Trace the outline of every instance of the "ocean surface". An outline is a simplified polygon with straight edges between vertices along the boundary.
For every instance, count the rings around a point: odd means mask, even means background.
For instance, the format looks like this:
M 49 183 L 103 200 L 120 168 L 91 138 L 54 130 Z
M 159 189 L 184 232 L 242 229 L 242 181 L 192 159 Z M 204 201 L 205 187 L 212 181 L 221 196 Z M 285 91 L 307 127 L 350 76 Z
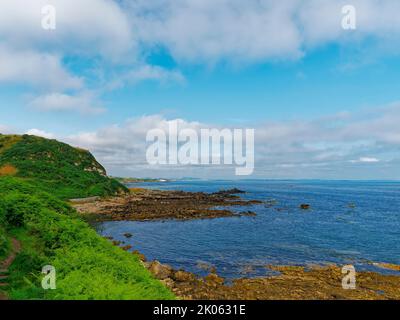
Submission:
M 194 180 L 170 182 L 133 184 L 134 186 L 156 189 L 213 192 L 225 189 L 238 188 L 247 192 L 241 198 L 263 200 L 265 204 L 242 207 L 229 208 L 238 212 L 251 210 L 257 213 L 257 217 L 224 218 L 209 220 L 141 222 L 118 221 L 102 223 L 96 226 L 99 233 L 105 236 L 111 236 L 133 246 L 133 250 L 139 250 L 150 260 L 156 260 L 201 275 L 207 274 L 205 266 L 214 266 L 219 274 L 229 279 L 241 277 L 254 277 L 272 274 L 265 265 L 309 265 L 334 263 L 341 265 L 352 264 L 359 270 L 370 270 L 385 273 L 396 273 L 372 266 L 371 262 L 380 262 L 400 264 L 400 182 L 371 181 L 367 182 L 343 181 L 263 181 L 259 180 L 233 181 L 212 181 Z M 311 204 L 311 209 L 307 211 L 299 209 L 300 204 Z M 133 238 L 127 239 L 122 235 L 127 232 L 133 234 Z

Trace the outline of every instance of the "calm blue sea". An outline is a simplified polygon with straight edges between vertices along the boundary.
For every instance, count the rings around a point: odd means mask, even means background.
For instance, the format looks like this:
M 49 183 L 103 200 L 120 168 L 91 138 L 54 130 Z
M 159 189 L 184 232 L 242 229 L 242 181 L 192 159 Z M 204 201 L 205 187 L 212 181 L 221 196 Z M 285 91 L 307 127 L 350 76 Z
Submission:
M 262 276 L 270 273 L 265 267 L 269 264 L 290 265 L 305 265 L 334 263 L 355 265 L 357 270 L 371 270 L 387 273 L 389 272 L 371 266 L 371 262 L 383 262 L 400 264 L 400 182 L 312 181 L 183 181 L 160 183 L 134 184 L 138 186 L 156 189 L 213 192 L 223 189 L 238 188 L 248 192 L 242 196 L 247 199 L 257 199 L 272 203 L 233 209 L 239 211 L 251 210 L 257 213 L 257 217 L 226 218 L 185 222 L 177 221 L 153 222 L 106 222 L 97 226 L 98 232 L 105 236 L 111 236 L 132 245 L 150 260 L 156 259 L 164 263 L 202 275 L 206 273 L 202 265 L 207 264 L 215 266 L 219 274 L 228 278 Z M 311 204 L 312 209 L 306 212 L 298 208 L 301 203 Z M 127 232 L 132 233 L 134 237 L 127 239 L 122 235 Z

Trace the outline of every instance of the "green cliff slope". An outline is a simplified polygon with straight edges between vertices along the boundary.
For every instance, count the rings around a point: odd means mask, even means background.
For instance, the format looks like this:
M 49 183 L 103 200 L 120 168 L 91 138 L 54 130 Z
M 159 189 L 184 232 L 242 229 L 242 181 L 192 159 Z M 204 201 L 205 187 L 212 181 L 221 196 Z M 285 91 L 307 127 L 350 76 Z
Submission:
M 115 194 L 121 192 L 126 192 L 126 188 L 116 180 L 108 178 L 105 170 L 88 151 L 72 147 L 64 143 L 34 136 L 25 135 L 21 136 L 9 135 L 0 135 L 0 176 L 11 175 L 29 180 L 36 184 L 41 190 L 45 190 L 63 199 L 94 196 L 103 196 Z
M 0 261 L 5 258 L 10 249 L 10 238 L 15 237 L 22 243 L 22 249 L 9 269 L 9 286 L 0 288 L 12 299 L 171 299 L 175 296 L 144 268 L 137 256 L 112 245 L 109 241 L 99 236 L 86 222 L 82 221 L 76 212 L 65 200 L 66 198 L 99 195 L 109 195 L 125 190 L 122 185 L 107 177 L 104 169 L 89 153 L 52 140 L 29 136 L 8 136 L 0 135 Z M 55 266 L 56 272 L 56 290 L 44 290 L 41 285 L 43 275 L 42 268 L 47 265 Z

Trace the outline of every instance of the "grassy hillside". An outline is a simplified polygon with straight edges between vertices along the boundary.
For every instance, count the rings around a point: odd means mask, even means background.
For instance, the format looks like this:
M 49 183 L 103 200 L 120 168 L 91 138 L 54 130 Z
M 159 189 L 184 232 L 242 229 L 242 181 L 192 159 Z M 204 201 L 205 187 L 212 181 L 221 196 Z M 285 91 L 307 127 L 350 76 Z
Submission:
M 108 194 L 119 191 L 121 187 L 106 177 L 104 170 L 89 153 L 52 140 L 26 136 L 0 136 L 0 162 L 3 169 L 0 179 L 0 261 L 6 256 L 10 246 L 10 237 L 15 237 L 21 241 L 22 249 L 10 268 L 8 295 L 12 299 L 174 299 L 173 294 L 144 268 L 136 255 L 123 251 L 98 235 L 86 222 L 82 221 L 73 208 L 63 200 L 68 196 L 77 197 Z M 40 270 L 47 265 L 55 266 L 57 274 L 57 290 L 43 290 L 41 286 L 42 275 Z M 90 193 L 86 192 L 85 187 L 91 189 Z M 55 188 L 54 193 L 51 186 Z
M 96 195 L 103 196 L 114 194 L 119 192 L 126 191 L 126 188 L 116 180 L 108 178 L 105 170 L 88 151 L 79 149 L 57 141 L 28 135 L 19 136 L 11 135 L 0 135 L 0 176 L 14 176 L 30 180 L 42 190 L 45 190 L 63 199 L 94 196 Z
M 5 258 L 9 250 L 9 241 L 5 231 L 4 226 L 0 225 L 0 261 Z

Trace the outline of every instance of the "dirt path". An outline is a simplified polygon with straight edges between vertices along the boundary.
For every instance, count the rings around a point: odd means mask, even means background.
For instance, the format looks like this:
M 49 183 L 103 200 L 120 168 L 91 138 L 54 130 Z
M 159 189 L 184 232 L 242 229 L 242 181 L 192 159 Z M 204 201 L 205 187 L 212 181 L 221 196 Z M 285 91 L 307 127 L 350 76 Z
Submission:
M 9 285 L 8 282 L 9 268 L 15 259 L 16 256 L 21 249 L 21 245 L 19 241 L 14 238 L 11 239 L 12 247 L 11 252 L 9 256 L 1 263 L 0 264 L 0 300 L 6 300 L 8 299 L 7 295 L 1 290 L 3 289 Z

